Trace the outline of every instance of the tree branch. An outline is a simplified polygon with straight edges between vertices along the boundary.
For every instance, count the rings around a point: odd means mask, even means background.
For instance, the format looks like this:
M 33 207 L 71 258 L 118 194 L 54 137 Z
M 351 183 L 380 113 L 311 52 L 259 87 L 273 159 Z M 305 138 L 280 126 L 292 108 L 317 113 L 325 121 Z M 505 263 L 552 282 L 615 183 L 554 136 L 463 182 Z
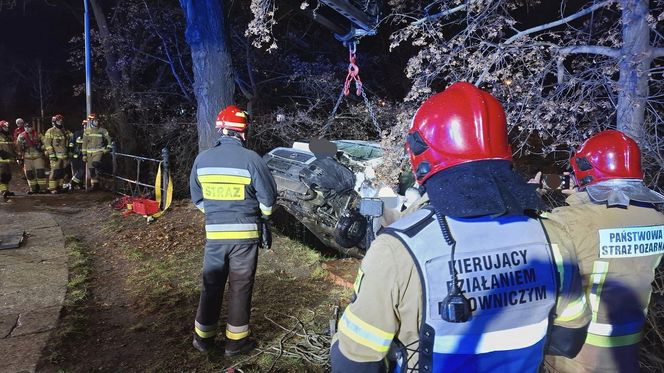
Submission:
M 558 50 L 557 71 L 557 76 L 558 84 L 562 84 L 564 81 L 564 74 L 565 70 L 564 65 L 564 61 L 567 55 L 572 54 L 591 54 L 602 55 L 614 58 L 618 58 L 620 55 L 620 50 L 615 48 L 606 47 L 594 45 L 581 45 L 577 46 L 570 46 L 561 48 Z
M 467 4 L 462 4 L 454 8 L 448 9 L 444 11 L 418 19 L 418 20 L 411 23 L 411 25 L 416 26 L 429 21 L 433 21 L 438 19 L 458 12 L 463 11 L 467 8 Z
M 519 32 L 506 40 L 503 44 L 509 44 L 518 39 L 524 36 L 541 31 L 556 27 L 574 20 L 593 12 L 598 9 L 608 6 L 616 2 L 616 0 L 605 0 L 588 7 L 568 16 L 553 22 L 548 23 L 527 29 Z
M 652 48 L 652 54 L 653 58 L 655 58 L 664 57 L 664 48 L 660 47 L 661 48 Z
M 601 46 L 591 45 L 580 45 L 578 46 L 571 46 L 560 48 L 558 51 L 559 55 L 564 56 L 568 54 L 593 54 L 602 55 L 610 57 L 617 58 L 620 56 L 620 50 L 616 48 L 605 47 Z

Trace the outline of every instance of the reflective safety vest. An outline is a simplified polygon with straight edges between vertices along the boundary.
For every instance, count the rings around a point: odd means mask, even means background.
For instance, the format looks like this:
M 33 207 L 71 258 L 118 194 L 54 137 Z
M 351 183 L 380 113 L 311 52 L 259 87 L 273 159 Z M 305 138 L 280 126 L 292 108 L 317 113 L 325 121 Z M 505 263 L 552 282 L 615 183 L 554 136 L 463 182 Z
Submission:
M 418 269 L 423 291 L 422 321 L 419 333 L 419 372 L 537 372 L 542 361 L 552 310 L 556 304 L 558 285 L 555 259 L 543 228 L 538 220 L 523 216 L 515 217 L 456 219 L 446 217 L 451 235 L 456 240 L 455 259 L 451 261 L 451 247 L 446 242 L 435 214 L 429 207 L 418 211 L 391 225 L 385 232 L 400 239 L 409 251 Z M 439 310 L 451 284 L 452 266 L 457 270 L 459 287 L 470 302 L 473 317 L 466 323 L 451 323 L 443 320 Z

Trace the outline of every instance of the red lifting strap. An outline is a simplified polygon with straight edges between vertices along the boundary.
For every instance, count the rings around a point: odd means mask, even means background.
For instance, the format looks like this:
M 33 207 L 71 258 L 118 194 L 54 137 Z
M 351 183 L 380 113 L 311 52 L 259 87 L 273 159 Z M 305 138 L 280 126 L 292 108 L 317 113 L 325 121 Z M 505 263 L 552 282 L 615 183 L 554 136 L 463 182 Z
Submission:
M 345 96 L 348 96 L 350 92 L 350 86 L 353 81 L 355 81 L 356 91 L 356 95 L 359 96 L 362 94 L 362 83 L 359 74 L 359 68 L 356 63 L 356 44 L 353 42 L 349 44 L 349 60 L 348 73 L 344 84 L 344 88 L 343 92 Z

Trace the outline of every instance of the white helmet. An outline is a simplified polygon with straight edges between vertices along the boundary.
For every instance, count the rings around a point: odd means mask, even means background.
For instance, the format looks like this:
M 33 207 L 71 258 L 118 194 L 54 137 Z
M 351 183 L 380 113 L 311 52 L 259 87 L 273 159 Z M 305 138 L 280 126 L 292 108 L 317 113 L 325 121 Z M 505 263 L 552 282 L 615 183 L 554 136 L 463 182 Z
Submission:
M 17 118 L 16 120 L 16 124 L 17 126 L 21 126 L 25 124 L 25 121 L 21 118 Z

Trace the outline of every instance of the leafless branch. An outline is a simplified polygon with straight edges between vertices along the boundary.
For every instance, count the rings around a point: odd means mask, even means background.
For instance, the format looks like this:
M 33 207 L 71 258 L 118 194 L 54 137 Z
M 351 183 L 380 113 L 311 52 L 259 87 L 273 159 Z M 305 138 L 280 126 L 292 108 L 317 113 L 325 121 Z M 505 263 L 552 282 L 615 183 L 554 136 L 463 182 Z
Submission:
M 591 54 L 602 55 L 615 58 L 619 57 L 620 53 L 619 49 L 600 46 L 592 45 L 580 45 L 578 46 L 572 46 L 560 48 L 558 51 L 559 55 L 557 62 L 557 76 L 558 84 L 562 84 L 564 81 L 564 71 L 565 73 L 564 63 L 566 56 L 570 54 Z
M 421 24 L 427 22 L 433 21 L 450 15 L 458 12 L 466 10 L 468 4 L 462 4 L 454 8 L 448 9 L 444 11 L 418 19 L 418 20 L 411 23 L 411 25 L 416 26 Z
M 660 47 L 661 48 L 653 48 L 652 50 L 652 54 L 653 58 L 655 58 L 664 57 L 664 48 Z
M 568 16 L 552 22 L 544 24 L 521 31 L 511 37 L 504 42 L 504 44 L 510 44 L 516 40 L 524 36 L 534 33 L 553 28 L 564 24 L 574 20 L 582 17 L 593 12 L 598 9 L 609 6 L 617 1 L 615 0 L 607 0 L 595 4 L 587 8 L 581 10 L 575 13 Z

